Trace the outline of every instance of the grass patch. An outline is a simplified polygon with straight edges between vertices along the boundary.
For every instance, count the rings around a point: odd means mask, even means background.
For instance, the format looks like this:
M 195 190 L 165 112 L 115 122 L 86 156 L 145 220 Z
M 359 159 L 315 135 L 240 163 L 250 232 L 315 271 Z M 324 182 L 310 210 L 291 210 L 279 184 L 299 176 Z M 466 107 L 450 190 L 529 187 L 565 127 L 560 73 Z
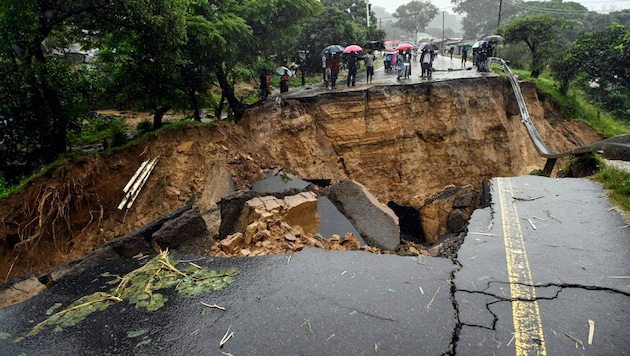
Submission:
M 529 81 L 534 82 L 539 92 L 549 97 L 552 101 L 562 112 L 567 119 L 576 120 L 582 120 L 597 132 L 606 137 L 612 137 L 630 132 L 630 122 L 617 119 L 616 117 L 592 104 L 588 100 L 584 92 L 575 88 L 571 88 L 566 96 L 561 94 L 555 81 L 548 74 L 544 73 L 538 78 L 531 77 L 529 71 L 513 69 L 512 71 L 517 74 L 520 80 Z
M 603 188 L 607 190 L 607 194 L 613 204 L 621 209 L 626 213 L 630 213 L 630 172 L 607 165 L 605 165 L 603 169 L 593 175 L 592 179 L 601 184 Z

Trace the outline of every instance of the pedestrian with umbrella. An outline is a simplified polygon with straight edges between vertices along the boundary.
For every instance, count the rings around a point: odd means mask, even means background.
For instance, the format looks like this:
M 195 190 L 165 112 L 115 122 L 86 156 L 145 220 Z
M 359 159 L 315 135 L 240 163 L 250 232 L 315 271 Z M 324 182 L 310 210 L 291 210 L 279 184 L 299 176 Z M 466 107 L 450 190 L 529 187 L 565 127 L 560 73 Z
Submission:
M 345 47 L 338 45 L 329 45 L 322 50 L 321 54 L 322 58 L 322 62 L 323 78 L 327 86 L 330 85 L 331 78 L 332 74 L 330 73 L 330 69 L 331 59 L 333 55 L 341 53 L 344 51 Z
M 280 86 L 280 92 L 283 93 L 288 92 L 289 86 L 289 82 L 291 75 L 292 77 L 292 72 L 286 67 L 283 66 L 281 67 L 276 68 L 276 72 L 281 75 Z
M 356 75 L 359 63 L 358 62 L 364 58 L 358 56 L 358 52 L 362 51 L 361 47 L 357 45 L 350 45 L 344 49 L 343 53 L 349 54 L 346 60 L 346 63 L 348 68 L 347 85 L 348 87 L 352 86 L 356 86 Z
M 450 45 L 448 49 L 448 53 L 450 54 L 450 58 L 452 61 L 454 51 L 456 47 L 457 46 L 451 45 Z

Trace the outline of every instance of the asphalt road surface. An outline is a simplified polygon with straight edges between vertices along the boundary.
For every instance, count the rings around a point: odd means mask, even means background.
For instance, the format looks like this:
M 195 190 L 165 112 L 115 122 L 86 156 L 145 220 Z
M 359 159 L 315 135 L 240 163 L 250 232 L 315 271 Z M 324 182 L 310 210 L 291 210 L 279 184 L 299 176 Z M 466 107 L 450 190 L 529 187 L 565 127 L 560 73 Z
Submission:
M 237 266 L 240 272 L 226 289 L 191 298 L 169 291 L 162 293 L 169 298 L 163 308 L 153 311 L 137 308 L 124 301 L 92 314 L 78 324 L 57 330 L 48 326 L 36 335 L 14 342 L 47 317 L 46 311 L 57 303 L 68 304 L 82 296 L 111 288 L 102 273 L 125 274 L 142 264 L 134 260 L 112 260 L 62 282 L 28 301 L 0 310 L 0 354 L 8 355 L 430 355 L 622 355 L 630 353 L 629 325 L 630 295 L 629 237 L 628 223 L 611 207 L 601 187 L 587 179 L 564 179 L 525 176 L 492 179 L 490 207 L 475 212 L 469 224 L 469 231 L 456 259 L 371 254 L 363 252 L 326 251 L 310 248 L 295 254 L 229 259 L 174 256 L 216 270 Z M 224 307 L 208 310 L 202 303 Z M 593 336 L 589 344 L 589 320 L 592 324 Z M 232 335 L 221 347 L 221 340 Z

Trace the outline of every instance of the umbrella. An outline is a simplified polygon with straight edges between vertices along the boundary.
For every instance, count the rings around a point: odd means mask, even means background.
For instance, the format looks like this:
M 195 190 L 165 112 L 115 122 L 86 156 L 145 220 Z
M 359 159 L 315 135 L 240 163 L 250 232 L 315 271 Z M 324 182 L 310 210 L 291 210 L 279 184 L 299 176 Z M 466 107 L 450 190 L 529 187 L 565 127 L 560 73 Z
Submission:
M 292 71 L 288 68 L 284 66 L 282 66 L 277 68 L 276 67 L 276 72 L 281 75 L 284 75 L 285 71 L 286 71 L 289 76 L 293 76 L 293 75 Z
M 450 48 L 455 49 L 458 47 L 455 45 L 450 45 L 449 44 L 448 49 L 452 49 Z
M 424 42 L 419 45 L 419 49 L 422 51 L 432 51 L 437 50 L 439 49 L 437 45 L 434 43 Z
M 373 50 L 383 50 L 386 48 L 383 42 L 377 41 L 370 41 L 366 43 L 364 47 Z
M 484 39 L 483 37 L 483 41 L 487 42 L 491 44 L 497 44 L 503 42 L 504 38 L 502 36 L 498 35 L 492 35 L 488 36 L 487 35 Z
M 472 48 L 480 48 L 485 41 L 477 41 L 479 42 L 475 42 L 472 46 Z
M 414 46 L 412 44 L 408 43 L 400 43 L 396 48 L 396 50 L 408 50 L 414 48 Z
M 330 53 L 338 53 L 343 52 L 344 48 L 343 46 L 339 45 L 330 45 L 328 46 L 322 50 L 321 55 L 327 54 Z
M 344 48 L 343 53 L 360 52 L 363 50 L 360 46 L 356 45 L 350 45 Z

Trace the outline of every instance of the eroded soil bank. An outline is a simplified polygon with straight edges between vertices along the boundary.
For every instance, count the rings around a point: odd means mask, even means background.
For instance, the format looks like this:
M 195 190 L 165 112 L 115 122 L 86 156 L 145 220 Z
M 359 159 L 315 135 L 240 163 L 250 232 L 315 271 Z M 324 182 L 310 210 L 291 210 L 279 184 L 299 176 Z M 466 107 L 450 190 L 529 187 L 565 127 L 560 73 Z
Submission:
M 351 92 L 332 92 L 302 99 L 276 100 L 251 108 L 239 124 L 218 123 L 186 127 L 149 137 L 136 145 L 114 151 L 72 160 L 38 178 L 0 205 L 1 226 L 0 282 L 31 272 L 40 273 L 78 258 L 105 242 L 134 231 L 162 215 L 183 206 L 193 196 L 197 197 L 196 205 L 203 211 L 210 211 L 217 206 L 209 197 L 217 167 L 228 169 L 238 188 L 246 188 L 266 172 L 279 167 L 299 177 L 310 179 L 352 179 L 366 186 L 382 202 L 394 201 L 418 207 L 449 185 L 480 187 L 483 179 L 499 176 L 522 175 L 543 167 L 546 161 L 539 157 L 520 122 L 519 110 L 508 83 L 500 78 L 479 78 L 475 79 L 394 86 L 377 86 Z M 546 143 L 555 151 L 562 151 L 601 139 L 581 121 L 560 121 L 558 115 L 530 84 L 522 84 L 532 119 Z M 125 212 L 116 209 L 123 196 L 122 189 L 142 162 L 159 156 L 159 162 L 132 208 Z M 216 230 L 219 226 L 210 221 L 208 227 Z

